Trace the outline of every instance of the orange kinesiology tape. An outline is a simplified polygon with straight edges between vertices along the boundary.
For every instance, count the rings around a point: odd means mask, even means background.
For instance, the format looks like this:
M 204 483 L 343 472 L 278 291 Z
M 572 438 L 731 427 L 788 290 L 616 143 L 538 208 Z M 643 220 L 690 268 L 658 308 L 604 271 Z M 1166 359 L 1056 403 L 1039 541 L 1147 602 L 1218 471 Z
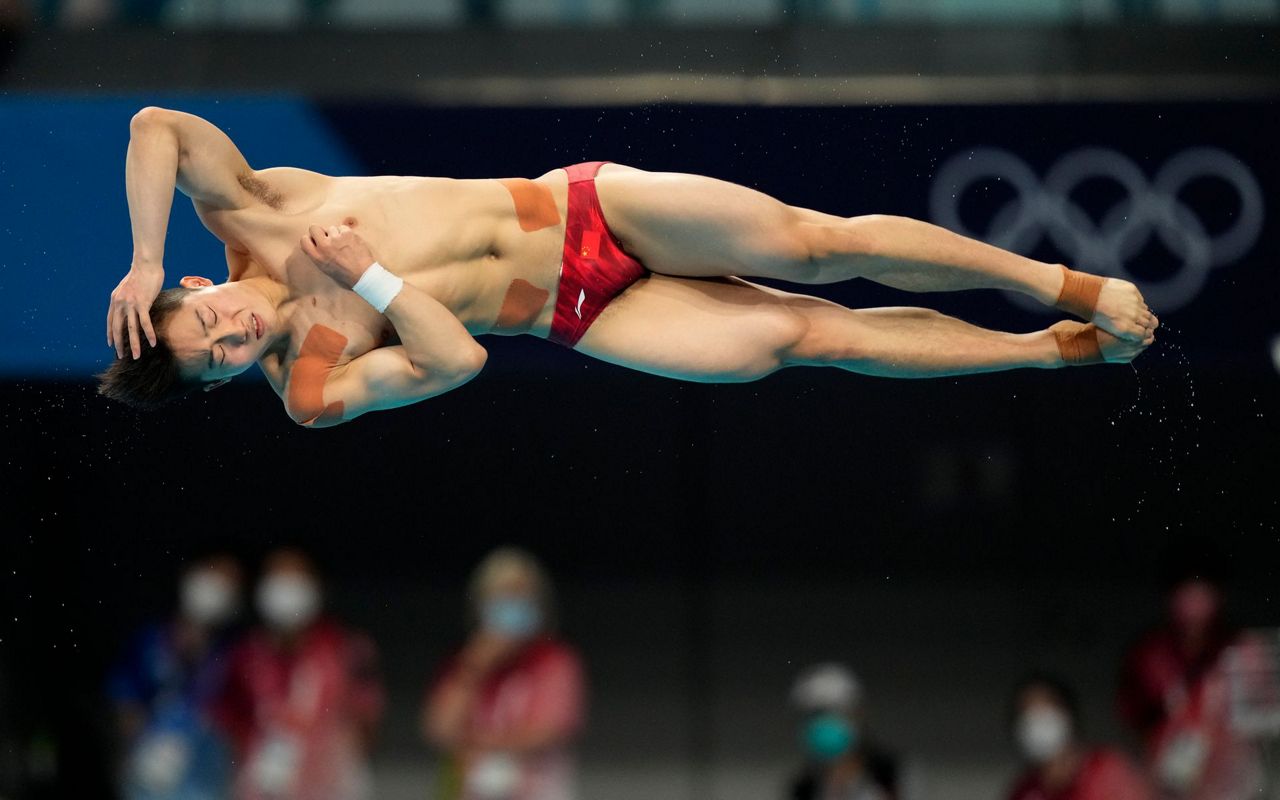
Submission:
M 515 279 L 510 283 L 494 326 L 495 331 L 518 333 L 526 332 L 532 328 L 549 299 L 550 293 L 522 279 Z
M 1102 363 L 1105 359 L 1102 354 L 1098 338 L 1098 328 L 1092 324 L 1088 324 L 1066 330 L 1062 330 L 1056 326 L 1053 332 L 1059 352 L 1065 363 L 1072 365 L 1082 365 Z
M 1091 321 L 1095 312 L 1099 295 L 1105 279 L 1097 276 L 1072 270 L 1062 265 L 1064 276 L 1063 286 L 1055 303 L 1057 308 L 1068 312 L 1086 321 Z
M 308 332 L 291 370 L 286 399 L 286 407 L 292 419 L 300 424 L 321 426 L 341 421 L 344 408 L 344 401 L 336 401 L 325 406 L 323 398 L 325 383 L 330 372 L 338 364 L 348 339 L 340 333 L 324 325 L 316 324 Z
M 528 179 L 520 178 L 500 179 L 500 182 L 511 195 L 516 211 L 519 224 L 523 231 L 531 232 L 559 224 L 560 218 L 553 195 L 547 187 Z

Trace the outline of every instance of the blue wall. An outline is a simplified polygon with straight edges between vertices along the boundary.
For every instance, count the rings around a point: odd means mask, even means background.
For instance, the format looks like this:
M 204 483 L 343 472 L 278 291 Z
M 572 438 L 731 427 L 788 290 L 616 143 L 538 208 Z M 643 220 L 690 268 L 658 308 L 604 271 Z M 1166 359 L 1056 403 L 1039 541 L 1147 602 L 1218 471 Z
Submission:
M 353 159 L 307 102 L 292 98 L 222 98 L 139 96 L 104 99 L 40 97 L 0 99 L 0 220 L 4 244 L 0 252 L 0 376 L 86 376 L 106 366 L 112 353 L 105 343 L 105 315 L 109 293 L 129 268 L 132 247 L 124 183 L 124 163 L 131 115 L 144 105 L 171 105 L 212 120 L 231 135 L 252 165 L 291 164 L 337 175 L 359 172 Z M 166 283 L 171 285 L 184 274 L 203 274 L 218 282 L 227 276 L 222 247 L 200 224 L 185 196 L 176 195 L 166 248 Z
M 0 254 L 0 377 L 88 377 L 111 359 L 104 337 L 107 295 L 127 269 L 132 248 L 122 174 L 130 115 L 146 104 L 169 105 L 204 116 L 228 132 L 254 166 L 295 165 L 333 174 L 410 174 L 476 177 L 536 174 L 577 160 L 610 159 L 649 169 L 698 172 L 753 186 L 794 204 L 840 214 L 897 213 L 937 221 L 941 183 L 970 157 L 987 164 L 958 203 L 961 221 L 977 234 L 998 230 L 1019 209 L 1009 181 L 990 172 L 993 148 L 1038 186 L 1052 188 L 1053 176 L 1087 156 L 1067 194 L 1077 235 L 1057 238 L 1077 251 L 1058 251 L 1046 216 L 1018 246 L 1033 256 L 1139 279 L 1167 326 L 1164 339 L 1197 359 L 1272 373 L 1270 347 L 1280 330 L 1273 310 L 1280 301 L 1280 278 L 1272 256 L 1280 247 L 1280 228 L 1266 201 L 1280 190 L 1280 166 L 1271 150 L 1280 130 L 1273 103 L 807 108 L 704 106 L 511 109 L 437 108 L 397 103 L 318 103 L 300 98 L 210 98 L 138 96 L 107 99 L 38 97 L 0 99 L 0 212 L 5 238 Z M 1126 219 L 1133 200 L 1114 179 L 1125 174 L 1151 188 L 1165 169 L 1207 146 L 1228 155 L 1260 191 L 1248 248 L 1207 262 L 1203 242 L 1237 223 L 1242 206 L 1227 182 L 1210 178 L 1182 182 L 1163 226 L 1135 226 L 1134 235 L 1110 240 L 1097 227 Z M 988 292 L 914 298 L 860 282 L 816 288 L 814 292 L 853 306 L 920 302 L 992 327 L 1027 331 L 1052 321 L 1045 313 Z M 185 198 L 177 197 L 165 256 L 169 285 L 185 274 L 225 277 L 221 245 L 201 227 Z M 490 370 L 565 368 L 581 360 L 537 341 L 492 341 Z M 1143 190 L 1142 205 L 1151 213 L 1171 197 Z

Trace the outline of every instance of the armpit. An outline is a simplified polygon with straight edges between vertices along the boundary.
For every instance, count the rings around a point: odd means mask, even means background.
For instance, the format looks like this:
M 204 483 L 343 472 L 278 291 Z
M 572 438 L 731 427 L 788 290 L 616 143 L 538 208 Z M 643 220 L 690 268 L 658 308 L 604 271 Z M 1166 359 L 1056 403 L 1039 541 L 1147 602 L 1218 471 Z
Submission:
M 279 210 L 283 206 L 284 196 L 276 190 L 269 184 L 251 173 L 245 173 L 237 176 L 238 183 L 256 199 L 273 209 Z

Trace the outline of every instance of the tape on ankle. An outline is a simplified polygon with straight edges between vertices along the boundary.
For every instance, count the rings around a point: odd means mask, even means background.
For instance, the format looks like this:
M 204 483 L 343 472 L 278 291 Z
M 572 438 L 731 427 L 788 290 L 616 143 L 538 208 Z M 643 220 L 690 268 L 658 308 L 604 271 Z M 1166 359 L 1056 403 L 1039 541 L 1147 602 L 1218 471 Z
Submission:
M 403 286 L 403 280 L 388 271 L 375 261 L 362 275 L 353 287 L 353 291 L 382 314 L 401 290 Z
M 1093 275 L 1072 270 L 1062 265 L 1064 276 L 1062 289 L 1055 303 L 1057 308 L 1068 312 L 1086 321 L 1091 321 L 1095 312 L 1098 298 L 1104 282 L 1103 278 Z
M 1096 325 L 1089 324 L 1070 331 L 1053 330 L 1058 349 L 1064 362 L 1070 365 L 1081 365 L 1102 363 L 1104 360 L 1098 339 Z

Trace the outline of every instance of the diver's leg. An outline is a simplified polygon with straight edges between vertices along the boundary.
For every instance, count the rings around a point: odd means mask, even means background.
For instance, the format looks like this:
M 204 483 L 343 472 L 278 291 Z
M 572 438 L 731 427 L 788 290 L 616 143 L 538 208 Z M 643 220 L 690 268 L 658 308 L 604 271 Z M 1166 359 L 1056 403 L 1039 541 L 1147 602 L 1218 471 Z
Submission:
M 989 372 L 1027 367 L 1054 368 L 1066 364 L 1059 342 L 1067 335 L 1087 328 L 1081 323 L 1059 323 L 1073 328 L 1014 334 L 986 330 L 927 309 L 897 308 L 852 310 L 821 299 L 769 289 L 735 279 L 700 280 L 654 275 L 633 285 L 604 311 L 577 345 L 578 350 L 596 358 L 654 374 L 701 382 L 736 382 L 754 380 L 786 366 L 832 366 L 868 375 L 917 378 Z M 1110 361 L 1129 361 L 1146 347 L 1101 334 L 1103 356 Z
M 595 182 L 607 222 L 626 248 L 654 271 L 678 276 L 744 275 L 807 283 L 829 283 L 861 277 L 900 289 L 919 292 L 990 288 L 1018 291 L 1053 306 L 1063 293 L 1067 273 L 1062 266 L 1034 260 L 954 233 L 936 225 L 904 217 L 873 215 L 845 218 L 791 206 L 747 187 L 699 175 L 647 172 L 619 165 L 604 165 Z M 1088 278 L 1101 284 L 1090 319 L 1114 334 L 1140 343 L 1159 324 L 1135 286 L 1125 280 Z

